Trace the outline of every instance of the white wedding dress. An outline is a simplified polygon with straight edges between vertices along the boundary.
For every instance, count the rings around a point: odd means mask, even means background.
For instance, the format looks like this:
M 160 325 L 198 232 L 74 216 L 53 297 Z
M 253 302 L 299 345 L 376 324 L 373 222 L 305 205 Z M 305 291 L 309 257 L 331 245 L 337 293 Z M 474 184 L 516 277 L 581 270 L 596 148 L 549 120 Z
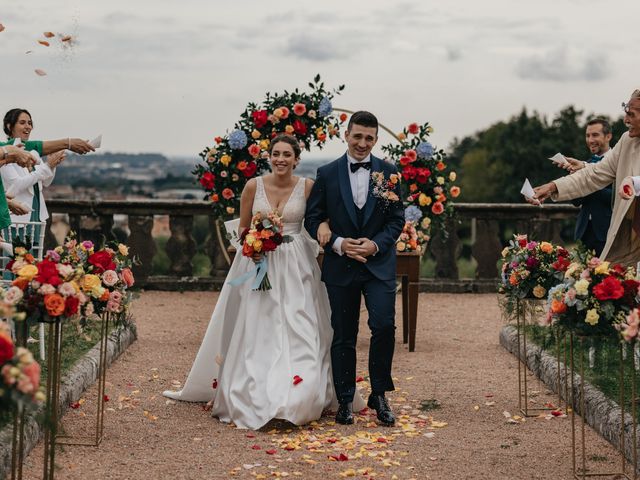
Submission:
M 179 392 L 165 391 L 164 395 L 172 399 L 196 402 L 207 402 L 213 399 L 212 415 L 225 422 L 232 422 L 240 428 L 258 429 L 273 419 L 284 419 L 298 426 L 320 418 L 323 409 L 337 406 L 331 375 L 330 348 L 333 333 L 330 323 L 330 307 L 325 287 L 320 278 L 320 270 L 317 263 L 318 245 L 306 232 L 302 224 L 306 206 L 304 178 L 300 178 L 283 209 L 284 234 L 293 236 L 293 240 L 268 253 L 268 276 L 273 289 L 266 291 L 251 291 L 251 281 L 237 286 L 224 284 L 201 346 L 183 389 Z M 243 256 L 238 251 L 226 278 L 233 279 L 255 268 L 251 259 Z M 262 178 L 258 177 L 252 213 L 272 211 L 265 193 Z M 358 393 L 354 402 L 355 412 L 366 407 L 362 398 Z M 296 375 L 303 380 L 294 384 Z

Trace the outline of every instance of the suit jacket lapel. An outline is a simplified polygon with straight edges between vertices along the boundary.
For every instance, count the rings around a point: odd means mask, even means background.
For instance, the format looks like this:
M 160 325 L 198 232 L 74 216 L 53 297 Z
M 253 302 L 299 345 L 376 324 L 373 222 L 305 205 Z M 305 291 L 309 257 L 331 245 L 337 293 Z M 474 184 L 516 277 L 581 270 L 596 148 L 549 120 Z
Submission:
M 348 171 L 348 162 L 346 154 L 338 161 L 338 177 L 340 190 L 344 205 L 351 220 L 356 227 L 358 227 L 358 225 L 350 182 Z
M 373 196 L 371 174 L 369 177 L 369 186 L 367 200 L 365 205 L 365 209 L 363 221 L 363 226 L 367 223 L 373 213 L 374 209 L 377 199 Z M 377 171 L 382 172 L 381 160 L 371 155 L 371 172 L 375 172 Z

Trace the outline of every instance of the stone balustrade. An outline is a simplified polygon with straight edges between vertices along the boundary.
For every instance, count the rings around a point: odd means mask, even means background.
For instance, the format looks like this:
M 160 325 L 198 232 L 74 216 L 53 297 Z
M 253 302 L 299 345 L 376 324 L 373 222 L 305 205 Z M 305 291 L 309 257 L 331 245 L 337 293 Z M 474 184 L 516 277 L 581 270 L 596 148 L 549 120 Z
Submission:
M 212 289 L 222 284 L 228 268 L 228 256 L 219 235 L 225 236 L 221 225 L 213 216 L 208 202 L 193 200 L 78 201 L 52 199 L 47 202 L 48 210 L 55 214 L 67 214 L 70 228 L 83 240 L 89 239 L 99 243 L 104 239 L 114 240 L 115 215 L 119 219 L 124 218 L 124 229 L 130 250 L 140 261 L 134 271 L 139 287 L 173 290 L 182 289 Z M 430 241 L 427 250 L 436 263 L 435 278 L 422 280 L 429 290 L 474 291 L 484 290 L 478 285 L 487 285 L 486 290 L 495 290 L 495 282 L 498 276 L 497 262 L 508 234 L 517 232 L 531 234 L 537 239 L 543 239 L 561 243 L 571 239 L 571 224 L 579 209 L 568 204 L 551 204 L 540 207 L 523 204 L 473 204 L 461 203 L 456 205 L 457 216 L 449 222 L 447 235 L 438 234 Z M 154 221 L 161 216 L 168 216 L 169 237 L 164 248 L 170 260 L 169 275 L 154 275 L 152 269 L 153 258 L 158 252 L 157 243 L 152 235 Z M 208 226 L 208 235 L 200 250 L 205 252 L 212 263 L 208 276 L 193 277 L 193 260 L 198 246 L 193 236 L 194 216 L 206 216 Z M 459 279 L 457 260 L 470 245 L 470 252 L 466 253 L 478 263 L 474 279 Z M 56 244 L 53 234 L 47 229 L 46 243 L 50 246 Z M 567 238 L 562 238 L 563 229 Z

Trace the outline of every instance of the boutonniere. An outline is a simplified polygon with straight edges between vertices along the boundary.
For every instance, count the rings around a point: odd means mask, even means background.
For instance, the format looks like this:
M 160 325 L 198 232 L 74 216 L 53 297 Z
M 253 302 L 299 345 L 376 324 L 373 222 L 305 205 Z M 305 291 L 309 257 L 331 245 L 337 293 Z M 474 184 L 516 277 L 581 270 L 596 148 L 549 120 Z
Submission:
M 372 195 L 377 198 L 388 204 L 392 202 L 399 202 L 399 197 L 394 191 L 400 180 L 400 176 L 397 174 L 392 174 L 386 179 L 384 173 L 379 171 L 371 171 L 372 187 Z

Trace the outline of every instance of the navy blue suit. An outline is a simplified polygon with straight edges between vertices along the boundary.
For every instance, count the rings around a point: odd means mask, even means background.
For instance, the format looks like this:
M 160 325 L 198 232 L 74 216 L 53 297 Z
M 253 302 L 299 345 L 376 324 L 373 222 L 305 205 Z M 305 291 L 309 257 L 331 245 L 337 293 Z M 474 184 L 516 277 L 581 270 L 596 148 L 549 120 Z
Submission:
M 307 202 L 305 226 L 312 238 L 316 238 L 319 224 L 328 219 L 333 236 L 325 249 L 322 271 L 322 280 L 326 284 L 332 311 L 331 321 L 334 333 L 331 351 L 334 384 L 339 402 L 352 402 L 355 391 L 356 365 L 356 347 L 360 310 L 361 294 L 363 294 L 369 315 L 368 324 L 372 334 L 369 352 L 369 372 L 373 392 L 378 393 L 394 390 L 391 374 L 391 368 L 395 343 L 396 251 L 395 243 L 404 225 L 404 215 L 402 202 L 386 202 L 372 195 L 371 182 L 366 203 L 361 210 L 354 204 L 349 177 L 347 155 L 318 169 L 317 177 Z M 331 247 L 338 236 L 345 238 L 367 238 L 375 242 L 379 250 L 375 255 L 369 256 L 364 264 L 345 256 L 336 254 Z M 386 178 L 398 170 L 391 164 L 371 155 L 371 172 L 383 172 Z M 399 185 L 394 191 L 400 197 Z
M 596 255 L 600 255 L 605 245 L 612 214 L 612 185 L 609 186 L 584 197 L 573 200 L 572 203 L 576 206 L 582 206 L 576 220 L 575 239 L 580 240 L 591 250 L 595 250 Z M 593 155 L 588 163 L 595 163 L 600 161 L 604 156 Z

